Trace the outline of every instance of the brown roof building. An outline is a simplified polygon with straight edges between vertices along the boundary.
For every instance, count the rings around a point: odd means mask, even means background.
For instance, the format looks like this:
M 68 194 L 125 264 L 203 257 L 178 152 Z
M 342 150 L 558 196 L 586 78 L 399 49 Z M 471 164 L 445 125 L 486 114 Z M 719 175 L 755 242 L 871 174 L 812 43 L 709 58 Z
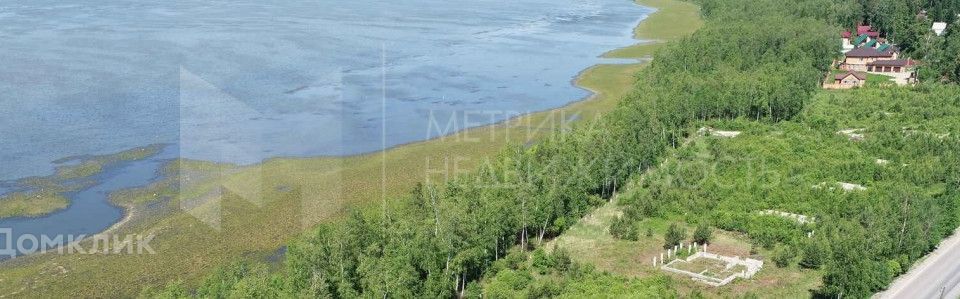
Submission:
M 860 47 L 849 51 L 844 55 L 848 58 L 890 58 L 896 55 L 895 51 L 892 49 L 888 49 L 881 51 L 874 48 L 868 47 Z
M 849 71 L 844 73 L 838 74 L 834 76 L 833 84 L 824 83 L 824 88 L 831 89 L 848 89 L 856 87 L 862 87 L 866 82 L 867 78 L 866 74 L 861 73 L 852 71 Z
M 896 73 L 911 72 L 916 65 L 916 61 L 909 59 L 894 59 L 890 60 L 877 60 L 870 62 L 866 64 L 867 71 L 872 72 L 882 72 L 886 73 L 891 72 Z
M 835 81 L 846 79 L 849 77 L 853 77 L 849 79 L 866 80 L 866 77 L 867 78 L 865 74 L 857 72 L 852 71 L 848 71 L 848 72 L 840 74 L 835 75 Z
M 868 71 L 867 64 L 879 60 L 894 60 L 898 58 L 898 53 L 895 47 L 889 46 L 891 47 L 884 47 L 884 50 L 880 50 L 870 47 L 862 47 L 856 48 L 845 53 L 845 59 L 841 68 L 842 69 L 852 71 L 859 71 L 861 72 Z

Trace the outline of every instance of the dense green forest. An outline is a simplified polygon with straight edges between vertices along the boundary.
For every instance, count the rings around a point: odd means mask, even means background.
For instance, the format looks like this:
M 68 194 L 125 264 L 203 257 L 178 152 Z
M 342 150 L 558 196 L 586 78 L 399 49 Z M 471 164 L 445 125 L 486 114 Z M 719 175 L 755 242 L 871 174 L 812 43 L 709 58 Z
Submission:
M 569 260 L 560 249 L 547 254 L 540 244 L 564 231 L 592 209 L 608 200 L 627 181 L 662 161 L 670 149 L 679 147 L 703 123 L 736 126 L 755 121 L 758 136 L 778 131 L 794 139 L 779 140 L 781 154 L 801 153 L 811 158 L 833 157 L 834 152 L 816 153 L 824 140 L 838 146 L 847 140 L 831 135 L 840 125 L 868 127 L 872 138 L 843 148 L 830 169 L 817 169 L 760 148 L 756 157 L 791 174 L 775 192 L 735 180 L 714 191 L 708 183 L 685 189 L 653 180 L 644 188 L 628 193 L 628 217 L 674 217 L 682 208 L 701 212 L 707 217 L 686 220 L 694 224 L 704 221 L 725 229 L 745 232 L 761 246 L 788 246 L 804 253 L 804 265 L 827 268 L 823 293 L 867 294 L 881 287 L 895 275 L 891 260 L 904 269 L 956 225 L 956 172 L 956 157 L 941 153 L 958 151 L 955 137 L 936 141 L 921 133 L 905 139 L 898 125 L 915 125 L 918 132 L 956 131 L 955 123 L 925 122 L 956 110 L 920 109 L 916 105 L 959 106 L 952 90 L 936 87 L 915 91 L 864 91 L 863 98 L 823 93 L 807 108 L 837 51 L 839 24 L 856 20 L 865 13 L 839 1 L 701 0 L 706 25 L 695 34 L 660 50 L 649 67 L 638 74 L 634 90 L 614 111 L 529 146 L 512 146 L 475 171 L 439 185 L 419 184 L 407 196 L 358 210 L 345 220 L 322 225 L 289 245 L 281 270 L 268 270 L 267 266 L 239 263 L 219 270 L 195 291 L 173 282 L 163 289 L 148 289 L 142 294 L 154 297 L 431 297 L 478 296 L 482 292 L 512 296 L 584 297 L 601 293 L 656 297 L 676 297 L 668 276 L 629 279 L 603 274 Z M 759 208 L 780 208 L 815 214 L 820 222 L 809 228 L 751 214 Z M 868 183 L 869 191 L 855 194 L 810 190 L 809 181 L 847 180 Z M 883 106 L 895 115 L 888 121 L 874 110 L 848 110 L 878 97 L 893 99 Z M 863 159 L 868 156 L 913 163 L 917 168 L 885 169 Z M 738 150 L 708 143 L 694 146 L 718 155 Z M 743 144 L 743 149 L 766 146 L 768 141 L 744 138 L 756 144 Z M 816 230 L 815 239 L 804 239 L 806 230 Z M 725 196 L 734 194 L 751 200 L 741 202 Z M 897 223 L 878 223 L 878 219 L 898 219 Z M 736 174 L 738 165 L 722 165 Z M 862 252 L 876 253 L 867 259 L 859 257 Z M 786 182 L 795 175 L 801 178 L 791 185 Z M 734 174 L 715 178 L 737 180 Z M 936 216 L 918 216 L 935 210 Z

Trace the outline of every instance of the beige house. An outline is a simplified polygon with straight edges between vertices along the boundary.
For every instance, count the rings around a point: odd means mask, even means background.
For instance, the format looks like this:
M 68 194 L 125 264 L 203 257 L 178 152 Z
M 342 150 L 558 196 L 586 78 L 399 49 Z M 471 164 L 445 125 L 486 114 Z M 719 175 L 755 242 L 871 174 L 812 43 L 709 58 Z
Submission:
M 898 55 L 897 51 L 892 47 L 888 47 L 882 50 L 869 47 L 860 47 L 847 52 L 845 55 L 844 63 L 841 65 L 841 69 L 851 71 L 856 71 L 861 72 L 868 71 L 867 64 L 880 60 L 893 60 L 897 59 Z
M 848 72 L 840 74 L 834 76 L 832 84 L 824 84 L 824 88 L 829 89 L 848 89 L 856 87 L 862 87 L 866 82 L 867 78 L 865 74 L 853 71 L 848 71 Z

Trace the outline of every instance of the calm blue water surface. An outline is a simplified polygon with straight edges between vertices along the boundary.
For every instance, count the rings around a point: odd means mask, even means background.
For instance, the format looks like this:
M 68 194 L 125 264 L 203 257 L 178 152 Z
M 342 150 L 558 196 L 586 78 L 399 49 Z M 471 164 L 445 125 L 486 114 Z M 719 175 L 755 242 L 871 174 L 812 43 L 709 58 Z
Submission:
M 104 154 L 154 143 L 178 144 L 180 155 L 190 158 L 251 164 L 274 156 L 346 155 L 372 151 L 448 133 L 447 121 L 454 116 L 456 129 L 494 122 L 509 116 L 561 106 L 589 94 L 569 83 L 582 70 L 601 61 L 597 56 L 610 49 L 631 44 L 631 28 L 650 11 L 627 0 L 536 0 L 502 1 L 479 0 L 341 1 L 180 0 L 164 1 L 118 0 L 34 0 L 0 2 L 0 141 L 0 181 L 51 173 L 56 159 L 75 155 Z M 445 130 L 430 129 L 431 119 Z
M 606 61 L 597 57 L 605 51 L 632 44 L 632 28 L 650 11 L 627 0 L 533 0 L 507 1 L 475 0 L 345 1 L 177 0 L 165 1 L 103 0 L 34 0 L 0 2 L 0 179 L 0 194 L 23 188 L 12 182 L 18 178 L 52 174 L 55 160 L 71 156 L 107 154 L 150 144 L 172 144 L 161 155 L 120 165 L 92 178 L 100 184 L 67 194 L 72 204 L 66 209 L 43 217 L 0 219 L 0 228 L 13 229 L 13 240 L 24 234 L 51 236 L 97 234 L 122 218 L 122 210 L 109 203 L 107 195 L 118 190 L 146 185 L 154 179 L 164 162 L 176 157 L 252 164 L 269 157 L 357 154 L 430 138 L 524 113 L 558 107 L 589 95 L 570 82 L 584 68 Z

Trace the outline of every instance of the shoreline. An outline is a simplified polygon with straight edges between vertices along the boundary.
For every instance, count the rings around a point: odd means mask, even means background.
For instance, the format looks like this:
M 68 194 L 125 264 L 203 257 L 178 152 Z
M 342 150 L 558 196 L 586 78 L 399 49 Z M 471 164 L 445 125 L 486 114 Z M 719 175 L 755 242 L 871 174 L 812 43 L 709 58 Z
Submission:
M 560 106 L 548 109 L 528 112 L 516 115 L 506 119 L 491 123 L 467 128 L 432 138 L 402 143 L 378 150 L 360 153 L 338 156 L 325 155 L 309 156 L 280 156 L 266 158 L 259 162 L 248 164 L 239 164 L 227 162 L 218 162 L 202 160 L 187 160 L 220 164 L 232 165 L 243 168 L 248 167 L 255 167 L 269 162 L 273 160 L 331 159 L 360 158 L 374 156 L 399 148 L 448 138 L 476 130 L 491 129 L 512 123 L 536 114 L 556 112 L 583 102 L 595 100 L 602 96 L 602 91 L 582 85 L 581 82 L 588 76 L 590 71 L 603 66 L 641 66 L 651 62 L 652 58 L 643 57 L 635 58 L 637 62 L 618 64 L 609 64 L 603 63 L 593 65 L 578 72 L 570 81 L 571 86 L 587 90 L 591 94 Z M 102 231 L 76 241 L 81 242 L 108 235 L 112 232 L 127 228 L 126 224 L 130 223 L 137 214 L 138 205 L 130 203 L 119 203 L 114 200 L 107 194 L 107 202 L 121 209 L 123 217 L 112 225 Z M 609 53 L 638 45 L 660 44 L 665 42 L 654 40 L 640 40 L 641 42 L 604 52 L 596 57 L 603 58 Z M 638 21 L 634 28 L 641 24 L 658 11 L 654 10 Z M 164 179 L 165 175 L 160 175 L 151 181 L 147 185 L 152 184 Z M 161 168 L 167 167 L 172 163 L 176 163 L 176 159 L 164 163 Z M 644 0 L 635 0 L 634 4 L 639 5 Z M 570 122 L 576 122 L 583 119 L 578 117 Z M 41 218 L 47 215 L 31 216 Z M 69 159 L 76 159 L 77 155 Z M 632 39 L 639 40 L 636 36 Z M 147 187 L 146 185 L 138 188 Z M 65 244 L 60 247 L 69 245 Z
M 642 24 L 659 11 L 656 7 L 644 4 L 645 0 L 634 0 L 633 4 L 653 9 L 637 21 L 633 27 L 631 39 L 636 41 L 632 44 L 606 51 L 594 57 L 601 59 L 622 59 L 637 60 L 627 63 L 600 63 L 592 65 L 577 72 L 568 82 L 573 87 L 588 91 L 589 95 L 570 101 L 562 105 L 540 110 L 529 110 L 498 121 L 461 129 L 430 138 L 400 143 L 379 149 L 342 155 L 277 156 L 265 158 L 257 162 L 245 164 L 231 162 L 190 159 L 185 160 L 234 166 L 242 168 L 255 167 L 277 160 L 330 159 L 344 159 L 369 157 L 404 147 L 425 143 L 468 134 L 472 131 L 498 128 L 538 114 L 558 112 L 583 102 L 594 100 L 601 96 L 602 91 L 586 86 L 581 83 L 591 71 L 599 67 L 610 65 L 637 66 L 648 63 L 652 58 L 646 57 L 622 58 L 612 57 L 607 54 L 641 45 L 661 44 L 661 40 L 648 40 L 642 39 L 637 35 L 636 30 Z M 56 178 L 64 168 L 94 160 L 118 156 L 128 151 L 160 147 L 161 149 L 176 144 L 168 143 L 154 143 L 106 154 L 82 154 L 63 157 L 50 162 L 54 167 L 51 173 L 47 175 L 38 175 L 6 180 L 0 180 L 0 186 L 4 187 L 0 193 L 0 201 L 10 194 L 23 191 L 30 191 L 32 187 L 23 182 L 33 179 L 47 179 Z M 24 215 L 15 215 L 7 217 L 0 217 L 0 220 L 20 217 L 29 218 L 42 218 L 67 208 L 72 204 L 73 200 L 69 198 L 67 207 L 40 214 Z M 111 203 L 124 210 L 124 217 L 126 217 L 127 209 L 133 208 L 107 199 Z M 147 183 L 147 185 L 157 182 L 163 179 L 162 175 Z M 173 159 L 160 167 L 166 167 L 178 159 Z M 578 118 L 569 122 L 576 122 L 583 118 Z
M 584 82 L 592 77 L 591 73 L 602 67 L 631 67 L 642 68 L 654 59 L 650 56 L 618 58 L 607 56 L 613 53 L 637 47 L 658 47 L 670 41 L 669 39 L 652 39 L 644 38 L 639 30 L 651 17 L 660 13 L 661 9 L 656 6 L 658 2 L 680 2 L 680 0 L 632 0 L 634 4 L 652 9 L 652 11 L 639 20 L 633 27 L 632 38 L 635 42 L 633 44 L 609 50 L 600 54 L 596 58 L 627 59 L 632 59 L 637 61 L 629 63 L 600 63 L 592 65 L 580 71 L 569 81 L 572 86 L 588 91 L 590 95 L 574 100 L 563 105 L 548 109 L 528 112 L 516 115 L 493 123 L 467 128 L 432 138 L 402 143 L 378 150 L 347 155 L 281 156 L 266 158 L 259 162 L 248 164 L 241 164 L 200 160 L 184 159 L 190 161 L 229 165 L 241 168 L 257 167 L 275 161 L 288 161 L 321 159 L 327 160 L 358 159 L 376 157 L 387 152 L 441 140 L 482 130 L 488 130 L 510 125 L 516 122 L 542 114 L 548 114 L 562 111 L 583 103 L 597 100 L 605 95 L 604 91 L 599 88 L 592 87 Z M 138 204 L 130 203 L 119 203 L 112 199 L 108 199 L 111 203 L 123 210 L 123 218 L 97 235 L 106 234 L 110 232 L 126 228 L 125 224 L 130 223 L 138 208 Z M 166 178 L 162 174 L 149 184 L 155 183 Z M 170 163 L 176 163 L 176 158 L 160 168 L 168 167 Z M 581 117 L 570 122 L 578 122 L 585 119 Z M 83 240 L 89 239 L 93 236 L 89 236 Z
M 243 166 L 228 179 L 214 179 L 213 184 L 241 184 L 249 180 L 250 173 L 262 173 L 261 181 L 263 202 L 253 204 L 232 198 L 223 200 L 223 229 L 217 233 L 182 211 L 174 201 L 164 203 L 173 213 L 160 215 L 137 210 L 154 202 L 119 201 L 111 196 L 110 201 L 123 209 L 124 217 L 98 235 L 120 231 L 143 233 L 159 227 L 163 232 L 154 241 L 154 248 L 178 248 L 151 256 L 107 255 L 84 256 L 66 255 L 34 255 L 0 262 L 0 278 L 15 285 L 0 286 L 0 295 L 16 291 L 20 285 L 39 286 L 34 292 L 92 297 L 135 295 L 144 287 L 160 285 L 173 278 L 181 279 L 188 285 L 194 285 L 216 266 L 238 258 L 250 259 L 275 253 L 277 248 L 309 231 L 315 223 L 334 220 L 345 215 L 346 207 L 359 208 L 374 203 L 381 197 L 387 198 L 406 193 L 412 185 L 438 169 L 455 175 L 457 166 L 450 172 L 447 165 L 425 165 L 453 157 L 469 159 L 462 168 L 474 169 L 483 159 L 497 154 L 506 145 L 527 139 L 540 141 L 546 132 L 517 125 L 538 124 L 560 115 L 579 115 L 575 122 L 602 114 L 616 106 L 622 96 L 627 94 L 637 72 L 647 65 L 650 57 L 633 57 L 635 64 L 596 64 L 582 70 L 571 79 L 573 86 L 589 91 L 589 95 L 554 108 L 517 115 L 498 122 L 465 129 L 429 139 L 406 143 L 367 153 L 344 156 L 275 157 Z M 635 4 L 654 9 L 633 28 L 633 44 L 606 52 L 597 57 L 606 57 L 609 53 L 639 47 L 657 47 L 699 28 L 699 9 L 692 3 L 673 0 L 637 0 Z M 58 263 L 77 273 L 89 273 L 88 277 L 64 278 L 44 282 L 44 264 Z M 143 193 L 160 193 L 159 200 L 168 187 L 157 183 L 167 179 L 168 174 L 139 189 Z M 392 180 L 381 182 L 381 171 L 386 171 Z M 684 16 L 685 26 L 676 24 L 678 14 Z M 472 137 L 483 141 L 457 140 Z M 487 140 L 484 134 L 497 136 Z
M 112 177 L 111 173 L 131 163 L 138 163 L 153 158 L 169 147 L 169 144 L 151 144 L 121 150 L 117 152 L 101 155 L 79 155 L 58 159 L 61 163 L 55 167 L 52 173 L 44 176 L 33 176 L 0 182 L 4 187 L 4 193 L 0 193 L 0 223 L 7 221 L 18 221 L 47 218 L 74 207 L 77 195 L 105 183 Z M 17 208 L 17 200 L 22 200 L 24 205 L 31 205 L 34 210 L 23 210 L 16 212 L 9 211 Z M 56 198 L 58 204 L 61 200 L 63 205 L 54 205 L 51 198 Z M 74 162 L 69 164 L 64 164 L 65 160 Z
M 653 59 L 649 57 L 619 58 L 607 56 L 611 53 L 642 45 L 649 45 L 662 44 L 663 40 L 641 39 L 635 31 L 638 27 L 659 11 L 656 7 L 642 4 L 646 0 L 634 0 L 633 4 L 653 9 L 637 21 L 633 27 L 632 39 L 636 41 L 632 44 L 606 51 L 595 57 L 602 59 L 629 59 L 637 61 L 626 63 L 600 63 L 592 65 L 576 73 L 569 81 L 570 86 L 588 91 L 589 95 L 571 101 L 559 106 L 541 110 L 529 110 L 492 123 L 465 128 L 430 138 L 401 143 L 380 149 L 343 155 L 278 156 L 265 158 L 258 162 L 243 164 L 231 162 L 185 159 L 186 160 L 235 166 L 241 168 L 256 167 L 274 160 L 331 159 L 363 158 L 380 154 L 400 148 L 443 139 L 469 133 L 470 131 L 496 128 L 513 123 L 537 114 L 557 112 L 586 101 L 594 100 L 601 96 L 602 91 L 583 85 L 582 81 L 586 79 L 591 71 L 599 67 L 612 65 L 633 66 L 639 66 L 648 63 Z M 31 176 L 1 181 L 0 183 L 8 183 L 12 186 L 29 187 L 23 185 L 23 181 L 33 179 L 45 179 L 57 176 L 61 168 L 68 162 L 84 163 L 86 161 L 100 158 L 116 156 L 128 151 L 149 148 L 160 147 L 164 148 L 176 144 L 164 143 L 155 143 L 122 150 L 114 153 L 100 155 L 90 154 L 73 155 L 57 159 L 49 163 L 55 166 L 51 174 L 44 176 Z M 128 210 L 134 207 L 116 203 L 108 197 L 108 201 L 125 211 L 123 218 L 127 218 Z M 63 209 L 58 209 L 43 214 L 21 216 L 26 218 L 42 218 Z M 160 181 L 165 177 L 160 176 L 150 181 L 147 185 Z M 7 193 L 0 193 L 0 198 L 18 190 L 11 188 Z M 178 159 L 174 159 L 165 163 L 161 168 L 166 167 Z M 570 122 L 576 122 L 583 119 L 579 118 Z M 4 219 L 15 218 L 20 216 L 12 216 Z M 122 219 L 115 224 L 123 223 Z M 102 232 L 107 232 L 109 228 Z

